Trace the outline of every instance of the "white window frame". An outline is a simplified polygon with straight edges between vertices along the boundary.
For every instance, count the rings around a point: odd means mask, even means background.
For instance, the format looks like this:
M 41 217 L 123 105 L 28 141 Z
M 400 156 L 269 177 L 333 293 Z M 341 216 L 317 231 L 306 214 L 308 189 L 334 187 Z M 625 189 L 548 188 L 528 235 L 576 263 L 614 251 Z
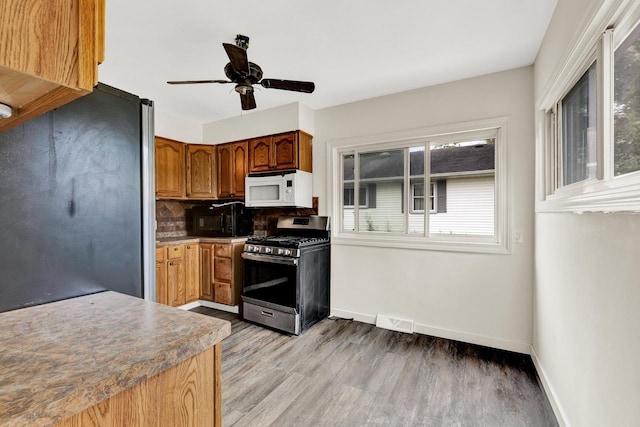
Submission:
M 332 216 L 332 244 L 361 246 L 484 253 L 509 254 L 511 249 L 509 235 L 509 207 L 508 194 L 509 170 L 507 162 L 508 154 L 508 117 L 497 118 L 400 131 L 384 134 L 327 141 L 327 170 L 328 208 Z M 495 193 L 494 236 L 428 234 L 429 226 L 429 215 L 425 215 L 425 235 L 366 231 L 358 232 L 358 209 L 354 207 L 355 231 L 343 230 L 342 218 L 343 208 L 343 155 L 373 151 L 397 149 L 421 145 L 425 145 L 425 183 L 429 181 L 429 146 L 433 144 L 485 139 L 495 138 Z M 410 201 L 411 185 L 404 185 L 404 200 Z M 405 162 L 405 183 L 409 180 L 408 157 Z M 356 170 L 354 188 L 358 185 L 358 161 L 353 163 Z M 404 221 L 408 221 L 407 213 Z
M 410 213 L 425 213 L 425 210 L 414 209 L 415 203 L 414 203 L 416 198 L 422 198 L 425 202 L 425 206 L 431 206 L 433 200 L 433 209 L 429 209 L 428 213 L 437 213 L 437 187 L 435 181 L 429 181 L 429 194 L 427 197 L 426 193 L 422 196 L 415 196 L 415 186 L 420 184 L 425 186 L 424 182 L 419 184 L 415 182 L 411 184 L 411 200 Z
M 365 196 L 365 203 L 363 204 L 359 204 L 359 208 L 362 209 L 367 209 L 369 206 L 369 187 L 365 186 L 361 188 L 365 189 L 364 190 Z M 355 191 L 355 185 L 352 189 L 354 192 L 354 204 L 352 205 L 344 205 L 345 208 L 354 208 L 356 199 L 358 199 L 358 203 L 360 202 L 359 198 L 359 194 L 356 198 Z
M 565 57 L 537 106 L 536 123 L 537 132 L 536 151 L 536 212 L 607 212 L 640 211 L 640 171 L 614 177 L 613 95 L 613 57 L 615 50 L 626 38 L 640 21 L 640 5 L 632 0 L 617 0 L 589 23 L 582 36 L 569 54 Z M 562 159 L 558 105 L 594 61 L 597 60 L 597 128 L 596 147 L 597 157 L 596 178 L 574 183 L 566 186 L 561 185 Z

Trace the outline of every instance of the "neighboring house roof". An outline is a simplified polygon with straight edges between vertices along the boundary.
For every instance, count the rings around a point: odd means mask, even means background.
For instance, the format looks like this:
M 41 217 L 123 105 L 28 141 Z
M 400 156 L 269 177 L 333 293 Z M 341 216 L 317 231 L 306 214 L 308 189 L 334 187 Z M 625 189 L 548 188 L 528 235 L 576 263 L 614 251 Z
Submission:
M 430 171 L 432 175 L 438 174 L 443 176 L 469 172 L 493 170 L 495 166 L 495 144 L 479 144 L 478 145 L 435 149 L 430 151 Z M 403 167 L 404 159 L 403 150 L 393 150 L 388 151 L 360 154 L 365 161 L 361 162 L 360 169 L 360 179 L 388 178 L 403 177 L 404 173 Z M 422 151 L 410 153 L 410 176 L 424 175 L 424 156 Z M 344 159 L 344 180 L 354 180 L 353 173 L 354 168 L 353 155 Z

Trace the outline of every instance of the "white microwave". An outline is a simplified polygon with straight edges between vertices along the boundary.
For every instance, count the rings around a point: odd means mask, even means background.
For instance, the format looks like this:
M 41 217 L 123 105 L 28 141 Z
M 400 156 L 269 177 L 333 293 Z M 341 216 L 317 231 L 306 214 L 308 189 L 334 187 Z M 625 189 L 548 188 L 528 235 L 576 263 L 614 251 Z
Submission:
M 312 208 L 312 174 L 301 170 L 288 170 L 279 172 L 269 172 L 262 174 L 251 174 L 246 176 L 245 181 L 245 207 L 289 207 Z

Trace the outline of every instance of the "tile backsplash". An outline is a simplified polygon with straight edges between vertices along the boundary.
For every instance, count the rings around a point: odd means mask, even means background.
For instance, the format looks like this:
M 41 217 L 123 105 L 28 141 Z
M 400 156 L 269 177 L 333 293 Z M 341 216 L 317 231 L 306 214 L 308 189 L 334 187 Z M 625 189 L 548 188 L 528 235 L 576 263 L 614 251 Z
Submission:
M 186 210 L 196 206 L 206 206 L 212 203 L 218 203 L 221 201 L 192 201 L 170 200 L 156 200 L 156 219 L 157 223 L 156 238 L 183 237 L 189 234 L 189 229 L 188 218 L 186 218 Z M 286 208 L 276 208 L 254 209 L 254 235 L 261 236 L 272 235 L 276 233 L 277 225 L 277 220 L 280 215 L 291 215 L 298 216 L 317 215 L 318 211 L 318 197 L 313 197 L 313 207 L 308 209 Z

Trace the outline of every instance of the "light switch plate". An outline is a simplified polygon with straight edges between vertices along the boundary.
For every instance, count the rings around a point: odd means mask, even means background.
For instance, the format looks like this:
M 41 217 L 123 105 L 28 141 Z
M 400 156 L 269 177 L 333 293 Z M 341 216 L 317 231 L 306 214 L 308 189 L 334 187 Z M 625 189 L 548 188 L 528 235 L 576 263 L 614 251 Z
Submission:
M 512 242 L 517 243 L 523 243 L 523 231 L 520 229 L 514 229 L 512 232 Z

